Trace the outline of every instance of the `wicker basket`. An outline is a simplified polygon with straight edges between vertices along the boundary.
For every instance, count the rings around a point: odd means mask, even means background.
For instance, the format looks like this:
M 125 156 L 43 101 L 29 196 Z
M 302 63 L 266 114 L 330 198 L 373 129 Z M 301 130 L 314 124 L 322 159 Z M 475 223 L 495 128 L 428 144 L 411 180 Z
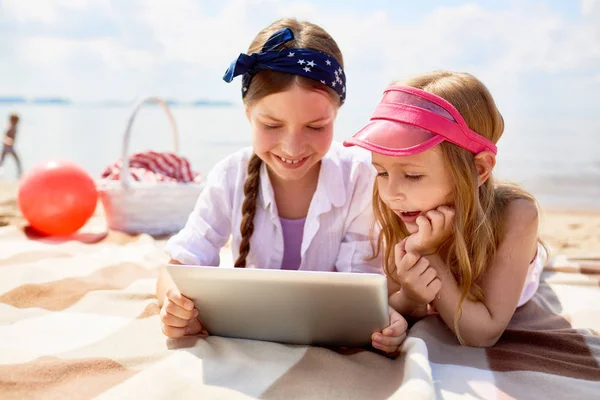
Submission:
M 175 147 L 175 152 L 179 151 L 177 127 L 168 105 L 161 99 L 154 97 L 148 97 L 138 102 L 134 107 L 124 135 L 122 157 L 123 161 L 119 180 L 101 179 L 97 185 L 99 195 L 104 208 L 109 228 L 115 230 L 131 233 L 147 233 L 153 235 L 163 235 L 173 233 L 181 229 L 184 225 L 197 200 L 198 196 L 204 187 L 204 183 L 195 183 L 162 182 L 152 183 L 133 181 L 130 175 L 128 157 L 131 128 L 138 112 L 145 103 L 158 103 L 165 111 L 172 127 Z

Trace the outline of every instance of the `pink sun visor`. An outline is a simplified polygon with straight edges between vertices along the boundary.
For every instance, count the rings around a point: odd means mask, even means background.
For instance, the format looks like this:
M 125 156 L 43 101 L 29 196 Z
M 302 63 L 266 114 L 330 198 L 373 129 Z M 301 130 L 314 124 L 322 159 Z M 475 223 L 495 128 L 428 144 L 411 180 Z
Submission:
M 475 154 L 485 151 L 497 153 L 497 145 L 470 129 L 457 109 L 444 99 L 431 93 L 411 87 L 394 85 L 387 88 L 384 92 L 383 97 L 372 116 L 369 123 L 351 138 L 344 142 L 345 147 L 359 146 L 373 152 L 390 156 L 407 156 L 422 152 L 444 141 L 449 141 Z

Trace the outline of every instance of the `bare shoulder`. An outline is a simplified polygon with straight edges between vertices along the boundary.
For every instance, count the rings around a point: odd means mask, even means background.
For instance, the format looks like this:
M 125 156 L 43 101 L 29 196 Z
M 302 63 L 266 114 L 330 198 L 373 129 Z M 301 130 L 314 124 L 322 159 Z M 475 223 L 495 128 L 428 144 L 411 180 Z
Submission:
M 536 206 L 532 201 L 525 199 L 515 199 L 508 204 L 505 211 L 504 222 L 504 232 L 497 254 L 507 256 L 514 261 L 515 254 L 523 252 L 526 256 L 527 266 L 537 249 L 538 233 L 538 210 Z
M 505 213 L 505 221 L 511 226 L 529 227 L 533 225 L 537 228 L 539 215 L 537 206 L 531 201 L 527 199 L 514 199 L 507 205 Z

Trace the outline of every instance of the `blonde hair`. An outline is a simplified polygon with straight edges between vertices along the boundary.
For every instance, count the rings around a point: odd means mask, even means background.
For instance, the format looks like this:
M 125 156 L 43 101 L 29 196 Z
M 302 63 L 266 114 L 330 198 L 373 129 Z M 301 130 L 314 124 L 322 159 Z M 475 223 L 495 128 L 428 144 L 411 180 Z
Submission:
M 509 184 L 496 185 L 492 175 L 478 188 L 478 175 L 474 161 L 474 154 L 445 140 L 440 144 L 443 156 L 450 171 L 455 185 L 453 193 L 456 209 L 453 239 L 442 245 L 440 253 L 447 255 L 446 261 L 459 287 L 461 294 L 454 321 L 455 332 L 460 342 L 464 344 L 458 328 L 463 302 L 467 298 L 477 301 L 485 302 L 481 284 L 481 279 L 489 267 L 489 260 L 495 256 L 500 240 L 504 237 L 504 213 L 508 204 L 517 199 L 525 199 L 537 205 L 532 195 L 515 185 Z M 501 138 L 504 128 L 504 121 L 488 89 L 475 77 L 467 73 L 457 73 L 445 71 L 435 71 L 408 79 L 400 84 L 414 87 L 440 96 L 452 104 L 461 114 L 471 129 L 495 143 Z M 385 270 L 388 276 L 394 279 L 396 269 L 393 251 L 394 245 L 409 235 L 406 226 L 384 203 L 379 196 L 378 186 L 376 181 L 373 192 L 373 206 L 376 219 L 381 228 L 376 247 L 376 256 L 383 252 Z
M 326 53 L 335 59 L 343 68 L 343 57 L 337 44 L 327 32 L 317 25 L 307 22 L 300 22 L 295 19 L 285 18 L 277 21 L 261 31 L 252 42 L 248 50 L 249 54 L 261 51 L 264 44 L 274 32 L 283 28 L 290 28 L 295 38 L 280 45 L 279 49 L 294 48 L 308 48 Z M 299 75 L 289 74 L 274 71 L 264 70 L 256 74 L 252 79 L 244 98 L 244 103 L 248 107 L 268 95 L 288 90 L 295 84 L 310 90 L 323 90 L 327 92 L 334 104 L 341 106 L 342 102 L 339 96 L 334 90 L 319 82 Z M 246 259 L 250 251 L 250 239 L 254 231 L 254 219 L 256 211 L 256 201 L 260 184 L 260 169 L 262 161 L 254 152 L 249 161 L 247 170 L 248 174 L 244 186 L 244 198 L 242 206 L 242 220 L 240 228 L 241 239 L 238 257 L 234 264 L 235 267 L 242 268 L 246 267 Z

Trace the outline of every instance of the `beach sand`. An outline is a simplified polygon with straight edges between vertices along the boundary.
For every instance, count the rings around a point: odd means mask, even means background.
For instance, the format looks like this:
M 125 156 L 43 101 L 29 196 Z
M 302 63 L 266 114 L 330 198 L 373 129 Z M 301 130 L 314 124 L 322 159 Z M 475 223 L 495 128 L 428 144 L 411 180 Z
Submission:
M 17 193 L 17 185 L 13 183 L 9 183 L 5 181 L 0 181 L 0 226 L 4 226 L 10 223 L 16 223 L 20 222 L 21 216 L 18 210 L 16 201 Z
M 596 211 L 549 209 L 542 209 L 540 224 L 540 233 L 542 240 L 552 248 L 554 254 L 573 256 L 600 255 L 600 210 Z M 0 226 L 11 224 L 22 225 L 26 224 L 18 209 L 16 200 L 17 192 L 17 184 L 0 180 Z M 96 217 L 103 218 L 101 205 L 96 212 Z

